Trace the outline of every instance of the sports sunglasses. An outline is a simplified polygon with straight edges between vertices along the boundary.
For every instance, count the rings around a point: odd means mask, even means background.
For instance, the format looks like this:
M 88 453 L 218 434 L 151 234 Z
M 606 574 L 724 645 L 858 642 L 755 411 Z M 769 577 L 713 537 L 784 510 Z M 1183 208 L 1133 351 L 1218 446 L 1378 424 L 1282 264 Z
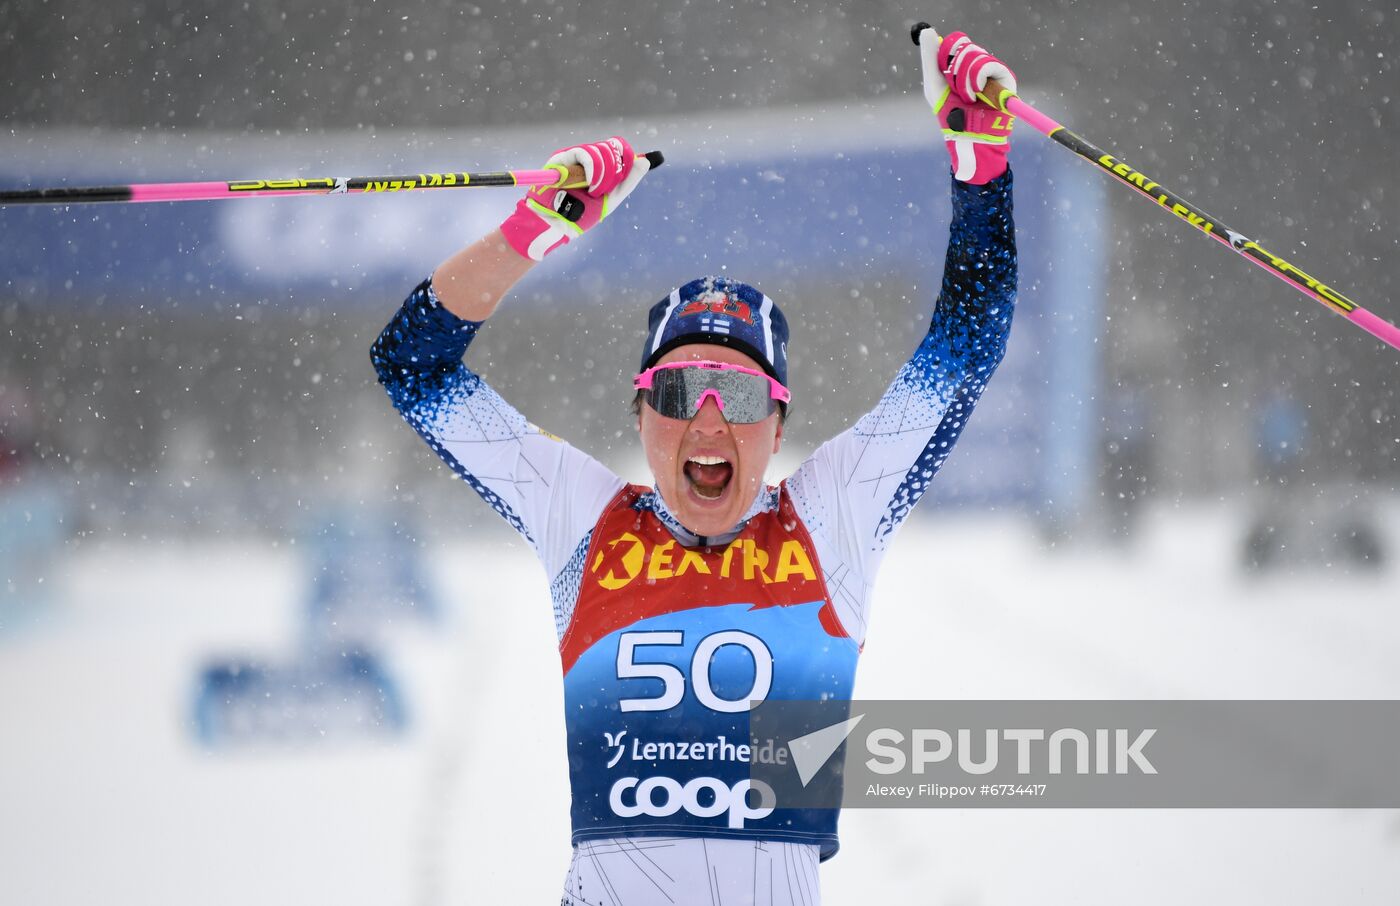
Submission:
M 671 363 L 647 369 L 634 378 L 634 388 L 646 392 L 647 403 L 659 414 L 668 418 L 691 420 L 711 395 L 728 423 L 747 424 L 760 422 L 777 411 L 779 403 L 789 403 L 790 393 L 783 385 L 762 371 L 737 365 L 704 360 Z

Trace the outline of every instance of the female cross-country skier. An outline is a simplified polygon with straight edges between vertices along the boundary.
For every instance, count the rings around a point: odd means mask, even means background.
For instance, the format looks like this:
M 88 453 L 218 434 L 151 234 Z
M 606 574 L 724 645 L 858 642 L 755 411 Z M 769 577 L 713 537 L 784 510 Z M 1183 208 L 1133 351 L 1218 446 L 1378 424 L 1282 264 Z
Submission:
M 453 256 L 412 292 L 371 349 L 375 369 L 399 412 L 443 460 L 530 543 L 549 575 L 563 671 L 572 804 L 573 856 L 561 902 L 570 906 L 712 903 L 818 904 L 818 863 L 837 852 L 836 809 L 775 808 L 749 780 L 748 712 L 751 700 L 849 700 L 877 569 L 889 541 L 949 454 L 1004 351 L 1014 307 L 1017 270 L 1007 152 L 1011 118 L 974 97 L 992 77 L 1015 91 L 1011 70 L 959 32 L 935 45 L 923 31 L 924 84 L 953 162 L 951 227 L 942 286 L 927 334 L 872 410 L 825 444 L 776 487 L 764 484 L 765 469 L 782 442 L 788 397 L 788 323 L 775 301 L 755 288 L 724 277 L 701 277 L 674 290 L 651 308 L 636 384 L 638 430 L 655 484 L 629 485 L 592 458 L 535 427 L 463 364 L 462 357 L 481 325 L 515 283 L 541 259 L 609 216 L 643 178 L 649 166 L 620 138 L 564 149 L 549 162 L 583 165 L 587 190 L 533 189 L 500 228 Z

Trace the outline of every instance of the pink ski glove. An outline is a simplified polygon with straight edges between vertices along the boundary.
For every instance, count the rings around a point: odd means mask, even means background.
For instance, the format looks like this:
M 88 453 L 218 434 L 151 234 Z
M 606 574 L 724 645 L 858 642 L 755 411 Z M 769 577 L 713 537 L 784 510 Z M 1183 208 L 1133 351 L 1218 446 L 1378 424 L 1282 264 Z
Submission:
M 501 232 L 513 249 L 523 257 L 538 261 L 601 221 L 627 197 L 651 167 L 646 157 L 637 157 L 626 140 L 616 136 L 607 140 L 562 149 L 551 156 L 545 164 L 545 168 L 559 168 L 562 174 L 571 164 L 579 164 L 584 170 L 587 187 L 571 190 L 543 187 L 532 188 L 519 202 L 514 213 L 501 224 Z
M 953 32 L 935 44 L 936 32 L 925 27 L 918 36 L 923 72 L 924 93 L 940 123 L 957 179 L 973 184 L 984 184 L 1003 174 L 1007 168 L 1007 155 L 1014 118 L 1002 109 L 1007 98 L 1016 93 L 1016 78 L 1008 67 L 961 32 Z M 981 97 L 989 79 L 997 79 L 1005 89 L 999 97 Z

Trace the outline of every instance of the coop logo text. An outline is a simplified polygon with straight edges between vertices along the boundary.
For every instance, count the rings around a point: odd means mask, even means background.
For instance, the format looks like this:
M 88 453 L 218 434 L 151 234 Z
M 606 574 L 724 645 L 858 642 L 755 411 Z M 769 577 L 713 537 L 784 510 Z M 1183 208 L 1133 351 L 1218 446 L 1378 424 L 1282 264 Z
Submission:
M 743 779 L 731 785 L 712 777 L 697 777 L 683 784 L 671 777 L 623 777 L 614 782 L 609 795 L 609 804 L 614 814 L 622 818 L 652 817 L 665 818 L 683 811 L 694 817 L 706 819 L 726 816 L 727 828 L 743 829 L 746 821 L 765 818 L 772 813 L 776 804 L 776 797 L 772 787 L 760 780 Z

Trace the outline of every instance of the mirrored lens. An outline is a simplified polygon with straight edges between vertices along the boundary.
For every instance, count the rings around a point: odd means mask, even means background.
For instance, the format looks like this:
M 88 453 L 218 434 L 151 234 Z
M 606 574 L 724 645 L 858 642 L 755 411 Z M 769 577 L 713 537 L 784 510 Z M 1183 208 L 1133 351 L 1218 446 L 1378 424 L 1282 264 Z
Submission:
M 777 404 L 771 397 L 767 380 L 760 376 L 731 371 L 696 368 L 674 368 L 655 371 L 648 401 L 653 409 L 665 417 L 690 420 L 696 414 L 697 405 L 706 390 L 716 390 L 723 402 L 723 415 L 731 423 L 741 424 L 761 421 L 775 411 Z

